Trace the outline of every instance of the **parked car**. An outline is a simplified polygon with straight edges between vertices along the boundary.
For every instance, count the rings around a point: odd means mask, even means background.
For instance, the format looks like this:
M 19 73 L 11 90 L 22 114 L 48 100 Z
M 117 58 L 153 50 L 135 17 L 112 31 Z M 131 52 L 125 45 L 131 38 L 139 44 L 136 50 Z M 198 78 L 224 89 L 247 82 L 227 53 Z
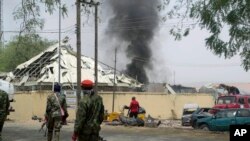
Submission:
M 231 109 L 232 108 L 250 108 L 250 95 L 229 95 L 227 96 L 222 96 L 218 97 L 216 104 L 213 108 L 227 109 L 227 108 Z
M 202 108 L 198 111 L 193 113 L 191 117 L 191 122 L 190 120 L 191 125 L 193 128 L 197 128 L 196 125 L 197 120 L 203 118 L 210 117 L 214 115 L 219 111 L 223 109 L 213 108 Z
M 191 124 L 190 125 L 191 117 L 192 113 L 197 110 L 199 106 L 197 105 L 199 104 L 193 103 L 189 104 L 185 104 L 183 108 L 183 111 L 181 121 L 182 126 L 190 126 Z
M 194 128 L 196 128 L 196 121 L 199 119 L 212 116 L 214 114 L 211 112 L 217 111 L 220 109 L 205 108 L 198 108 L 191 116 L 190 125 Z
M 243 109 L 227 109 L 218 111 L 214 116 L 203 118 L 197 120 L 196 125 L 199 129 L 215 131 L 229 131 L 230 124 L 231 125 L 250 125 L 250 109 L 245 109 L 241 108 Z

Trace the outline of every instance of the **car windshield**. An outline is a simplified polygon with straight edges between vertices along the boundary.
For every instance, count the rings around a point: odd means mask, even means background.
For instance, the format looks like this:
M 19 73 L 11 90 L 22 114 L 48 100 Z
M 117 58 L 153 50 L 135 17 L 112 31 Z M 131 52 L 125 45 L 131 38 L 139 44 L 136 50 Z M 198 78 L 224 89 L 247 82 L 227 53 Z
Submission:
M 196 112 L 196 109 L 184 109 L 183 114 L 184 115 L 192 114 L 195 110 Z
M 221 111 L 216 114 L 217 118 L 226 118 L 235 117 L 236 113 L 236 110 L 224 110 L 226 111 Z
M 218 104 L 229 104 L 235 102 L 235 97 L 231 96 L 228 96 L 224 97 L 219 97 L 217 103 Z

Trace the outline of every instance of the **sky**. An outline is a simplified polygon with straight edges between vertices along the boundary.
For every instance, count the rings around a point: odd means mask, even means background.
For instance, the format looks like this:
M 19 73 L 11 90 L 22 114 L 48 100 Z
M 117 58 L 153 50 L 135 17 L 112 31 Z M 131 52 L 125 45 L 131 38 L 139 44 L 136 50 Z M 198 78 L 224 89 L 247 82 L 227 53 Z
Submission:
M 246 72 L 241 65 L 241 59 L 238 55 L 229 59 L 225 59 L 214 55 L 211 51 L 206 48 L 204 39 L 210 34 L 207 31 L 196 28 L 192 30 L 189 36 L 184 38 L 180 41 L 175 41 L 173 37 L 169 33 L 170 26 L 171 21 L 167 21 L 166 23 L 160 25 L 151 44 L 153 53 L 153 70 L 147 70 L 150 82 L 166 82 L 172 84 L 195 84 L 200 83 L 204 84 L 209 83 L 250 83 L 250 72 Z M 105 33 L 108 21 L 111 15 L 103 9 L 100 14 L 99 32 L 99 60 L 111 66 L 114 66 L 114 50 L 108 48 L 115 46 Z M 69 9 L 68 16 L 62 19 L 62 39 L 67 35 L 70 39 L 69 43 L 70 43 L 74 50 L 76 50 L 76 41 L 75 28 L 76 18 L 75 1 L 62 0 L 62 3 L 66 3 Z M 94 56 L 94 22 L 92 14 L 88 18 L 86 15 L 82 15 L 82 23 L 85 23 L 82 27 L 82 54 L 92 57 Z M 21 0 L 4 0 L 3 13 L 4 17 L 3 21 L 4 27 L 4 31 L 18 31 L 19 29 L 20 21 L 14 21 L 12 13 L 15 8 L 19 5 Z M 58 12 L 56 11 L 53 16 L 46 13 L 41 14 L 45 21 L 45 28 L 41 31 L 50 32 L 57 32 L 59 23 Z M 118 70 L 123 70 L 129 60 L 121 52 L 124 50 L 120 50 L 117 57 L 117 62 Z M 41 33 L 40 35 L 48 39 L 57 40 L 59 35 L 56 33 Z M 4 32 L 5 43 L 12 39 L 17 33 Z M 44 9 L 40 8 L 42 12 Z

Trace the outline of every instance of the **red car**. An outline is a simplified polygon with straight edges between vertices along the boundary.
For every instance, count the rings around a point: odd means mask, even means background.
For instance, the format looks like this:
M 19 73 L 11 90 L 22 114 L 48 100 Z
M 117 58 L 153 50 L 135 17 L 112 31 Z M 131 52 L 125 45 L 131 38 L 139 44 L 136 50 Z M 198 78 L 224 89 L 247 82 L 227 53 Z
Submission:
M 213 108 L 225 109 L 240 108 L 250 108 L 250 95 L 229 95 L 227 96 L 220 96 L 217 100 L 216 104 Z

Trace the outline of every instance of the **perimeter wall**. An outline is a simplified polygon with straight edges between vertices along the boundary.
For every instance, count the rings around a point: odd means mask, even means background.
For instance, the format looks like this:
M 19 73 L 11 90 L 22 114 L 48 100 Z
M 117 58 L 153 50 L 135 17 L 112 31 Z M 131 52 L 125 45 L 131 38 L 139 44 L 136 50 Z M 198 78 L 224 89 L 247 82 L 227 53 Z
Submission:
M 161 93 L 146 93 L 124 92 L 116 92 L 114 98 L 114 111 L 119 113 L 124 105 L 129 105 L 132 96 L 135 96 L 140 104 L 140 106 L 146 109 L 146 115 L 150 115 L 153 117 L 163 119 L 180 119 L 182 114 L 182 110 L 185 103 L 197 103 L 201 107 L 212 107 L 215 100 L 213 96 L 209 94 L 174 94 L 176 95 Z M 43 117 L 45 110 L 46 103 L 47 97 L 49 92 L 24 92 L 20 93 L 16 93 L 14 97 L 15 101 L 10 104 L 15 110 L 15 112 L 11 112 L 8 118 L 14 120 L 20 121 L 24 121 L 31 120 L 31 117 L 35 115 L 39 117 Z M 112 112 L 113 94 L 112 92 L 101 92 L 100 95 L 103 99 L 104 104 L 105 108 L 108 112 Z M 69 120 L 74 120 L 75 114 L 75 108 L 68 107 L 69 115 Z

